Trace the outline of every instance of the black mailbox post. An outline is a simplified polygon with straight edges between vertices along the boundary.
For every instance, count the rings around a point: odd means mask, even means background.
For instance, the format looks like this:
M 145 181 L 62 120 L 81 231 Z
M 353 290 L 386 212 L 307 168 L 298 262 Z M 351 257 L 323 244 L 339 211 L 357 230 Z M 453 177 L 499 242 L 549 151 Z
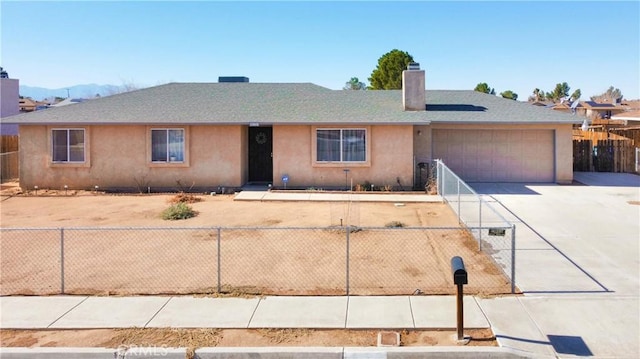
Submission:
M 456 256 L 451 259 L 451 265 L 454 282 L 454 284 L 459 285 L 469 284 L 468 283 L 467 273 L 465 269 L 464 263 L 461 257 Z
M 466 270 L 462 258 L 457 256 L 451 258 L 451 266 L 454 284 L 457 286 L 457 337 L 458 341 L 464 341 L 463 332 L 463 285 L 468 284 L 468 279 Z

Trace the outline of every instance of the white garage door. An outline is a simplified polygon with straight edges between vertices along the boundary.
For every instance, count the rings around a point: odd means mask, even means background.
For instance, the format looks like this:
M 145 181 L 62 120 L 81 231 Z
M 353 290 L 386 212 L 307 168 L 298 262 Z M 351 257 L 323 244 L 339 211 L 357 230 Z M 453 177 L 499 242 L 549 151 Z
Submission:
M 440 159 L 459 176 L 464 180 L 470 182 L 553 182 L 555 165 L 554 156 L 554 130 L 437 130 L 433 129 L 433 158 Z

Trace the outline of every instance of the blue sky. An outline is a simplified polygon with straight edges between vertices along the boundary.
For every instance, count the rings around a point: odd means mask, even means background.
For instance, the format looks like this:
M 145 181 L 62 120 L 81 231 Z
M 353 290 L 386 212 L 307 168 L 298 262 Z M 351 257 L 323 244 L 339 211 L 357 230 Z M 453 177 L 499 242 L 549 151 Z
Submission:
M 640 99 L 640 1 L 561 1 L 551 2 L 531 1 L 470 2 L 452 1 L 373 2 L 355 1 L 331 2 L 316 1 L 260 2 L 171 2 L 127 1 L 121 2 L 65 1 L 30 2 L 2 0 L 0 4 L 1 28 L 1 65 L 23 85 L 57 88 L 88 83 L 121 85 L 125 82 L 147 87 L 169 82 L 217 82 L 218 76 L 248 76 L 252 82 L 310 82 L 338 90 L 354 75 L 366 83 L 381 56 L 394 48 L 409 52 L 427 72 L 427 89 L 473 89 L 478 82 L 486 82 L 498 92 L 512 90 L 524 101 L 537 88 L 550 92 L 558 82 L 567 82 L 572 90 L 581 89 L 583 100 L 603 92 L 610 86 L 619 87 L 627 99 Z

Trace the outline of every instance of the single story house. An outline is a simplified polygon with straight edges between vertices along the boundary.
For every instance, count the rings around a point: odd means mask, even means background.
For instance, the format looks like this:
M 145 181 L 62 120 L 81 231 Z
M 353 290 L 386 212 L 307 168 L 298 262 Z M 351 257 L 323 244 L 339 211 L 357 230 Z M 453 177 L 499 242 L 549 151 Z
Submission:
M 593 101 L 585 101 L 580 103 L 581 107 L 584 107 L 584 115 L 589 118 L 594 119 L 609 119 L 613 116 L 620 113 L 624 112 L 625 108 L 614 103 L 601 103 Z
M 457 90 L 425 90 L 425 71 L 418 66 L 403 71 L 403 90 L 365 91 L 333 90 L 309 83 L 253 83 L 249 82 L 189 83 L 172 83 L 96 99 L 78 104 L 13 116 L 2 121 L 19 124 L 20 135 L 20 180 L 22 188 L 85 188 L 145 190 L 175 189 L 180 186 L 208 191 L 222 187 L 237 188 L 249 183 L 268 183 L 279 189 L 286 184 L 288 188 L 344 188 L 346 183 L 371 183 L 377 186 L 418 187 L 416 172 L 432 159 L 441 159 L 464 180 L 472 182 L 572 182 L 572 125 L 582 121 L 575 116 L 475 91 Z
M 628 111 L 619 113 L 615 115 L 611 116 L 611 122 L 614 124 L 620 125 L 628 127 L 636 127 L 636 128 L 640 127 L 640 109 L 635 111 Z

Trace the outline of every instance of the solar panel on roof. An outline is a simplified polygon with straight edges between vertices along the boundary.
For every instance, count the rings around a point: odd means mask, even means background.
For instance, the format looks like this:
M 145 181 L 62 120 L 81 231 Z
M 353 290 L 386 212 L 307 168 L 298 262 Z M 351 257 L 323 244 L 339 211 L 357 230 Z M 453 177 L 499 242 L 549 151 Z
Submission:
M 598 103 L 594 101 L 586 101 L 586 103 L 593 107 L 612 107 L 610 108 L 616 107 L 612 104 L 602 103 Z

